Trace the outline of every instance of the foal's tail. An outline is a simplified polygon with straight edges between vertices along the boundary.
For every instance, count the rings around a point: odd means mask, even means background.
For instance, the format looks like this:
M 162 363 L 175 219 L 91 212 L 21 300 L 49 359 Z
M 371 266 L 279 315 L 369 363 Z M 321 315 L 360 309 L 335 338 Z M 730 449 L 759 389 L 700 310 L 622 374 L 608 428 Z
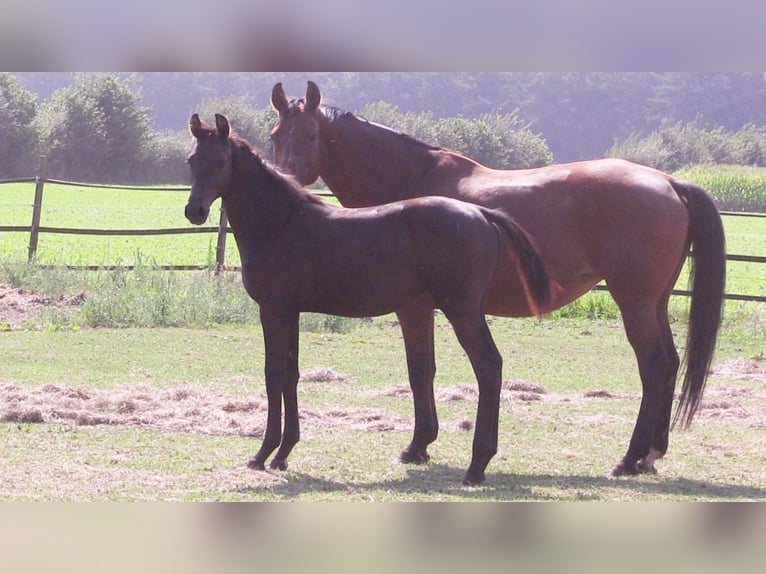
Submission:
M 509 216 L 502 212 L 497 210 L 481 208 L 485 218 L 503 232 L 509 242 L 511 251 L 520 269 L 522 281 L 529 305 L 535 315 L 541 315 L 551 309 L 553 294 L 553 284 L 548 273 L 547 268 L 530 235 Z
M 678 195 L 685 201 L 689 214 L 689 225 L 688 240 L 691 248 L 690 275 L 691 298 L 686 350 L 684 355 L 685 373 L 679 402 L 673 423 L 680 421 L 688 428 L 699 407 L 716 343 L 719 326 L 722 318 L 726 270 L 726 252 L 724 231 L 720 215 L 712 199 L 705 190 L 693 184 L 673 181 L 672 185 Z

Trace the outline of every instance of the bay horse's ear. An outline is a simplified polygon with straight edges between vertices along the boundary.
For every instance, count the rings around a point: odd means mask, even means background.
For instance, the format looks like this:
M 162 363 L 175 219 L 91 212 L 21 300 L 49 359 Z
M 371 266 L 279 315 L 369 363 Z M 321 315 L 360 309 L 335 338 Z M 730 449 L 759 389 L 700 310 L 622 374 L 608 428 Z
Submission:
M 228 139 L 230 131 L 230 126 L 228 121 L 226 117 L 220 114 L 215 114 L 216 125 L 218 136 L 222 139 Z
M 318 108 L 321 103 L 321 95 L 320 91 L 318 87 L 314 82 L 309 80 L 307 83 L 307 87 L 305 103 L 305 111 L 309 112 L 313 112 Z
M 204 130 L 203 126 L 198 114 L 194 113 L 191 117 L 189 124 L 191 133 L 195 138 L 199 138 L 203 134 Z
M 272 91 L 271 102 L 274 109 L 278 112 L 282 112 L 287 110 L 288 105 L 288 101 L 287 97 L 285 93 L 281 82 L 275 84 Z

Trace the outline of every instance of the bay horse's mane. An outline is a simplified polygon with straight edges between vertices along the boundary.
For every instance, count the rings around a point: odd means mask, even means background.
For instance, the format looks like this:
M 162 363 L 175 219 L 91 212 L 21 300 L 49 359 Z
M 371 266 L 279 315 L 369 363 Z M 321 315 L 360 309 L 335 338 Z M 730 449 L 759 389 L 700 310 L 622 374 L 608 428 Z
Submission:
M 346 122 L 357 122 L 361 124 L 376 128 L 399 138 L 410 145 L 430 151 L 450 151 L 445 148 L 426 143 L 410 135 L 387 126 L 373 122 L 361 116 L 334 106 L 322 105 L 320 109 L 326 118 L 332 123 L 340 125 Z

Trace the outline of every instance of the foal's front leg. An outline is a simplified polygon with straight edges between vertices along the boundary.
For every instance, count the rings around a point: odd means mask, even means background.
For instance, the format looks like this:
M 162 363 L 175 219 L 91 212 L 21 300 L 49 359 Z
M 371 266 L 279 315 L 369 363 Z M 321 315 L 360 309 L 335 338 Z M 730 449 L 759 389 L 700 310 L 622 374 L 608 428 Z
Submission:
M 298 442 L 299 434 L 296 391 L 298 376 L 298 314 L 278 313 L 262 305 L 260 312 L 265 344 L 265 373 L 268 404 L 267 424 L 263 442 L 259 451 L 248 463 L 248 467 L 260 470 L 265 469 L 265 461 L 278 446 L 282 446 L 271 464 L 271 468 L 287 469 L 286 459 L 293 446 Z M 285 436 L 281 433 L 282 397 L 285 396 Z

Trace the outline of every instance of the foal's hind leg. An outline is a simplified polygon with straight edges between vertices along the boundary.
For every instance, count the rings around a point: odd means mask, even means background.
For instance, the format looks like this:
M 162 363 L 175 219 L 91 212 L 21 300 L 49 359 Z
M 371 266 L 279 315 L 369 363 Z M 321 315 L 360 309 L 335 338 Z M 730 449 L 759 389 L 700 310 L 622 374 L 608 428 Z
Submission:
M 478 309 L 471 312 L 453 312 L 443 308 L 445 314 L 452 324 L 459 341 L 469 358 L 478 381 L 479 397 L 471 461 L 463 480 L 466 485 L 479 484 L 485 481 L 485 470 L 492 457 L 496 454 L 498 445 L 499 408 L 502 379 L 502 358 L 495 344 L 483 313 Z
M 430 296 L 424 296 L 397 312 L 405 345 L 410 385 L 413 395 L 415 418 L 415 425 L 411 444 L 400 454 L 400 460 L 405 463 L 419 463 L 426 462 L 430 459 L 427 448 L 438 436 L 438 420 L 435 404 L 433 384 L 436 370 L 434 352 L 434 306 Z
M 655 472 L 653 462 L 667 451 L 669 421 L 676 376 L 679 363 L 666 314 L 663 316 L 659 310 L 666 307 L 666 298 L 664 302 L 620 303 L 627 336 L 636 354 L 643 391 L 642 399 L 636 423 L 627 452 L 620 463 L 612 470 L 612 476 L 633 475 L 643 472 Z

